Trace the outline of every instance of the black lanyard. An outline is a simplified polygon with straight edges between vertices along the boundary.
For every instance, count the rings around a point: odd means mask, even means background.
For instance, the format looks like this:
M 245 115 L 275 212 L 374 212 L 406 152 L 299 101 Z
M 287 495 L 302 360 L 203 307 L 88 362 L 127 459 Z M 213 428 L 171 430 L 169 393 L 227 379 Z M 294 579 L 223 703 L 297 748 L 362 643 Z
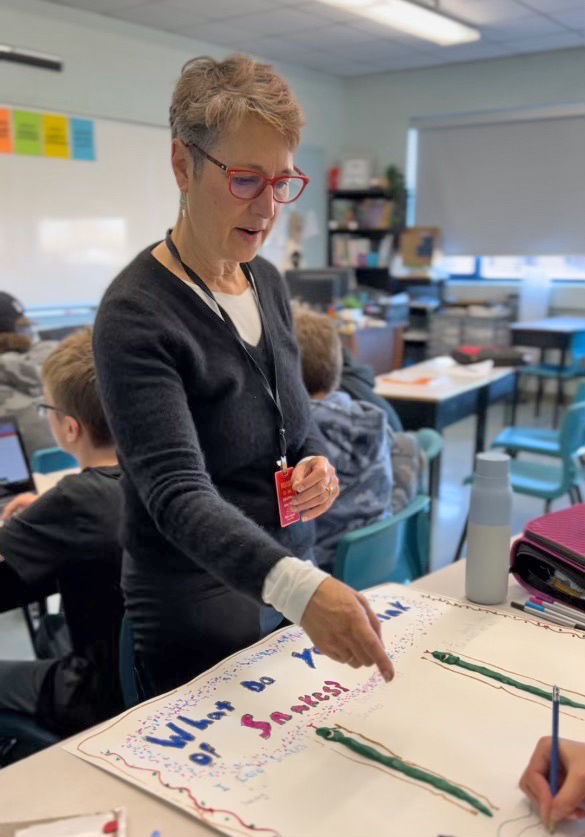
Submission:
M 253 275 L 248 265 L 243 264 L 242 269 L 251 288 L 257 305 L 272 369 L 274 383 L 273 387 L 262 369 L 249 351 L 228 314 L 218 303 L 213 293 L 203 281 L 181 258 L 179 251 L 171 237 L 171 230 L 168 230 L 165 239 L 167 247 L 176 260 L 180 263 L 190 280 L 194 283 L 217 305 L 225 326 L 244 352 L 256 372 L 260 377 L 265 390 L 276 409 L 278 415 L 279 427 L 278 433 L 281 458 L 286 463 L 286 457 L 287 449 L 285 424 L 278 387 L 277 371 L 272 341 L 269 328 L 264 316 Z

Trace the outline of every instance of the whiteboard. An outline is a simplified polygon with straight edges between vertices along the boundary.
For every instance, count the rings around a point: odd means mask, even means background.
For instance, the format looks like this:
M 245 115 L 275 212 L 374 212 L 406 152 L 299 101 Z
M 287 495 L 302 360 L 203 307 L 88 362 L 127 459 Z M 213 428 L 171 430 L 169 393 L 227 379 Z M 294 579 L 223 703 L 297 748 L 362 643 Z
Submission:
M 0 153 L 0 289 L 14 294 L 26 307 L 95 305 L 119 270 L 147 245 L 163 238 L 165 231 L 175 223 L 178 211 L 178 191 L 170 165 L 170 130 L 161 127 L 95 119 L 96 162 Z M 322 149 L 307 151 L 300 149 L 296 159 L 302 170 L 305 156 L 308 163 L 313 182 L 296 207 L 303 213 L 311 212 L 309 227 L 314 230 L 307 247 L 312 267 L 324 262 L 324 153 Z M 266 246 L 266 256 L 278 264 L 284 252 L 280 227 L 287 224 L 286 214 L 279 222 Z M 317 217 L 319 233 L 314 232 Z

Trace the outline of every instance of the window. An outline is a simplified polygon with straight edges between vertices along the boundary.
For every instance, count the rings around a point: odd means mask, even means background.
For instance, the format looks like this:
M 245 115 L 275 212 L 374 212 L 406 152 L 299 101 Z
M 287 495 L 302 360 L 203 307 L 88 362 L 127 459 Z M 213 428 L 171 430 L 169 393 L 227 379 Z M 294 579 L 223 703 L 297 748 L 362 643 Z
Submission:
M 537 272 L 554 280 L 585 280 L 585 256 L 551 256 L 529 257 L 491 256 L 480 258 L 478 274 L 481 278 L 490 279 L 523 279 L 531 272 Z

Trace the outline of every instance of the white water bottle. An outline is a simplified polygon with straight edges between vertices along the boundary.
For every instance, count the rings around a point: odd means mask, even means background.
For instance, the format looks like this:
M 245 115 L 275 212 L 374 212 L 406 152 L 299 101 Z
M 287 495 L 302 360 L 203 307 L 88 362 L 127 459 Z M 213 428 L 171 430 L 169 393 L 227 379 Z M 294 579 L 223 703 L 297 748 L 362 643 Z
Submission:
M 465 584 L 466 597 L 472 601 L 480 604 L 493 605 L 503 603 L 507 597 L 511 532 L 512 491 L 510 486 L 509 469 L 510 456 L 495 451 L 477 454 L 472 487 L 468 526 L 468 543 Z

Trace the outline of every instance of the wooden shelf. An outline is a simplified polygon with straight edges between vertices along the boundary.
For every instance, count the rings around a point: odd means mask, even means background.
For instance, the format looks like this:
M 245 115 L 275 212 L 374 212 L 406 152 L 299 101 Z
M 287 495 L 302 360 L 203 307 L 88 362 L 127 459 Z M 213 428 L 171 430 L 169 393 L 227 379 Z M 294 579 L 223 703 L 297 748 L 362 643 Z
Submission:
M 330 235 L 343 234 L 369 236 L 369 235 L 376 236 L 381 236 L 388 235 L 392 232 L 390 228 L 345 228 L 331 228 L 327 231 Z
M 331 190 L 328 192 L 330 200 L 337 199 L 355 199 L 380 198 L 385 198 L 392 201 L 391 193 L 387 190 L 380 188 L 374 188 L 376 189 L 355 190 L 351 189 Z

